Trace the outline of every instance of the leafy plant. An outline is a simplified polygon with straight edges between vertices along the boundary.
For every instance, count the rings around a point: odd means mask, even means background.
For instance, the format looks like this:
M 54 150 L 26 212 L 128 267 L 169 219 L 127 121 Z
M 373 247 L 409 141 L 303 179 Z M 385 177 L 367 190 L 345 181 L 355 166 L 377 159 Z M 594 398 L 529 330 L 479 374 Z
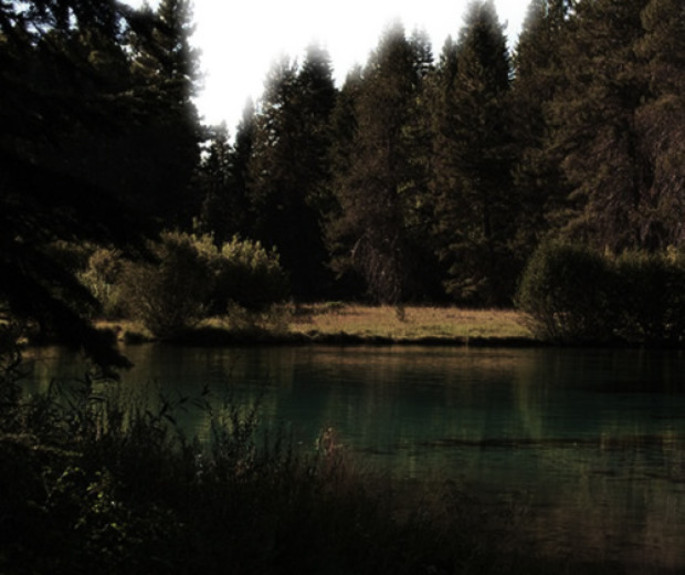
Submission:
M 124 268 L 123 256 L 121 250 L 99 247 L 90 255 L 86 268 L 78 274 L 79 279 L 89 290 L 101 305 L 101 312 L 105 318 L 118 318 L 123 317 L 125 313 L 121 293 L 121 287 L 119 280 Z
M 531 257 L 522 275 L 517 296 L 517 306 L 529 315 L 529 326 L 535 335 L 545 340 L 565 342 L 596 342 L 611 339 L 614 320 L 610 298 L 612 291 L 613 279 L 610 267 L 601 255 L 584 246 L 551 242 L 542 244 Z
M 613 296 L 620 319 L 618 325 L 621 336 L 628 341 L 643 343 L 676 344 L 685 338 L 685 265 L 673 254 L 650 254 L 642 252 L 628 252 L 616 259 L 615 270 L 618 288 Z
M 188 234 L 177 232 L 164 232 L 161 236 L 161 242 L 150 246 L 157 262 L 130 263 L 125 268 L 122 288 L 127 306 L 134 317 L 139 318 L 154 335 L 163 338 L 171 337 L 196 324 L 205 316 L 213 283 L 213 275 L 209 257 L 198 245 L 196 238 Z
M 222 245 L 213 261 L 216 277 L 216 281 L 213 293 L 213 303 L 217 311 L 226 312 L 232 302 L 244 308 L 254 311 L 264 310 L 274 303 L 284 301 L 289 293 L 287 278 L 280 265 L 279 256 L 276 250 L 267 251 L 259 241 L 243 240 L 235 235 L 231 241 Z

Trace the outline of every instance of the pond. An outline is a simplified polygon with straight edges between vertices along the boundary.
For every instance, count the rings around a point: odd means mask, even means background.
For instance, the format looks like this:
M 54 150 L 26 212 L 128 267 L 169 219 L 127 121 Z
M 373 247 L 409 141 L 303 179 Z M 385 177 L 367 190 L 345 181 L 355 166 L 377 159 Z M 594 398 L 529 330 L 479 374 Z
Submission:
M 163 392 L 168 397 L 198 397 L 207 384 L 215 393 L 229 392 L 240 401 L 260 399 L 262 416 L 269 425 L 285 424 L 304 448 L 312 446 L 322 429 L 333 428 L 339 439 L 361 465 L 389 471 L 400 477 L 424 479 L 448 478 L 485 497 L 516 502 L 529 511 L 524 523 L 541 550 L 557 555 L 612 560 L 673 569 L 685 569 L 685 355 L 676 352 L 637 350 L 542 349 L 478 349 L 443 347 L 283 347 L 210 349 L 149 344 L 129 347 L 124 351 L 137 366 L 124 375 L 122 386 Z M 48 349 L 39 352 L 33 365 L 33 385 L 45 387 L 52 376 L 78 376 L 83 367 L 66 353 Z M 206 434 L 207 420 L 202 411 L 190 411 L 182 415 L 182 425 L 192 433 Z

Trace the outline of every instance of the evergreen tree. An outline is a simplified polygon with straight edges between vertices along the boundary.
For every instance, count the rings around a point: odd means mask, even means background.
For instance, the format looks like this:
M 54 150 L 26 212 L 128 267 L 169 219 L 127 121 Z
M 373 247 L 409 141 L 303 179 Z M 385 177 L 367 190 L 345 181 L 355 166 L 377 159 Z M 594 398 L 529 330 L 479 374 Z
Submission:
M 123 361 L 90 326 L 86 315 L 96 309 L 96 303 L 74 277 L 72 266 L 55 255 L 56 242 L 90 242 L 133 248 L 140 247 L 140 234 L 153 232 L 153 211 L 160 208 L 160 191 L 168 192 L 169 178 L 181 175 L 176 164 L 193 164 L 196 159 L 184 157 L 173 142 L 177 155 L 161 158 L 170 148 L 155 148 L 157 127 L 174 123 L 158 98 L 149 97 L 160 85 L 137 71 L 141 46 L 154 47 L 153 31 L 160 23 L 152 11 L 137 11 L 111 0 L 40 0 L 29 3 L 0 3 L 0 120 L 4 124 L 0 140 L 0 297 L 3 315 L 35 322 L 64 341 L 83 347 L 102 364 Z
M 206 146 L 201 157 L 200 163 L 192 184 L 196 194 L 202 197 L 202 203 L 197 226 L 200 233 L 213 235 L 217 243 L 222 243 L 229 238 L 229 221 L 231 217 L 230 199 L 231 175 L 232 167 L 231 163 L 233 151 L 229 138 L 228 130 L 225 123 L 206 128 L 208 138 Z
M 140 153 L 146 153 L 154 158 L 153 185 L 140 193 L 148 195 L 150 204 L 167 227 L 174 226 L 188 227 L 199 210 L 201 199 L 192 194 L 189 184 L 198 161 L 199 145 L 201 134 L 198 114 L 192 99 L 196 94 L 199 79 L 198 62 L 199 52 L 190 45 L 190 37 L 194 30 L 190 0 L 162 0 L 151 18 L 134 29 L 131 35 L 131 48 L 134 55 L 133 72 L 144 89 L 138 93 L 142 113 L 153 121 L 146 124 L 137 137 Z
M 685 230 L 682 223 L 685 218 L 685 149 L 683 145 L 685 139 L 685 7 L 679 0 L 651 0 L 640 15 L 645 34 L 636 46 L 636 51 L 643 63 L 646 80 L 649 84 L 650 98 L 643 100 L 636 114 L 636 123 L 642 135 L 652 172 L 651 185 L 642 203 L 641 217 L 642 241 L 647 247 L 662 248 L 669 246 L 682 246 L 685 241 Z
M 636 113 L 650 92 L 635 47 L 642 35 L 641 13 L 648 0 L 596 0 L 577 4 L 560 52 L 564 65 L 564 88 L 557 90 L 548 117 L 552 138 L 548 148 L 552 158 L 558 159 L 571 188 L 568 205 L 562 215 L 566 222 L 563 232 L 566 236 L 602 249 L 620 250 L 652 244 L 656 240 L 645 217 L 646 202 L 653 183 L 653 168 Z
M 295 297 L 309 299 L 320 296 L 326 284 L 325 252 L 319 211 L 326 202 L 326 183 L 328 178 L 329 138 L 327 127 L 336 92 L 333 83 L 329 57 L 324 51 L 311 47 L 301 68 L 285 59 L 275 64 L 267 79 L 265 92 L 256 119 L 254 142 L 250 164 L 250 202 L 256 218 L 255 235 L 268 246 L 278 248 L 282 265 L 291 275 L 292 290 Z
M 401 26 L 397 25 L 387 30 L 364 70 L 351 98 L 352 87 L 342 91 L 346 96 L 345 105 L 350 107 L 344 112 L 354 117 L 348 120 L 355 131 L 343 157 L 347 170 L 337 173 L 335 186 L 341 214 L 331 227 L 333 237 L 349 256 L 343 259 L 360 272 L 372 297 L 381 302 L 399 303 L 412 294 L 411 280 L 418 265 L 416 246 L 412 242 L 412 218 L 408 217 L 422 192 L 421 186 L 425 179 L 417 150 L 417 138 L 420 127 L 417 122 L 423 79 L 430 64 L 430 56 L 424 44 L 407 40 Z
M 518 231 L 515 250 L 527 257 L 553 225 L 548 217 L 551 212 L 558 212 L 569 191 L 557 158 L 546 149 L 548 129 L 545 112 L 558 90 L 563 89 L 563 70 L 560 53 L 560 46 L 565 33 L 570 6 L 568 0 L 533 0 L 529 6 L 514 56 L 514 79 L 511 96 L 512 124 L 516 150 L 516 162 L 514 168 L 514 179 L 516 194 L 520 202 L 520 218 L 517 222 Z
M 230 186 L 231 184 L 229 203 L 232 211 L 227 228 L 228 232 L 225 241 L 236 234 L 246 237 L 250 235 L 249 230 L 253 229 L 254 216 L 250 211 L 248 195 L 251 183 L 250 176 L 250 159 L 252 155 L 256 129 L 255 108 L 251 98 L 245 105 L 242 117 L 237 127 L 234 145 L 232 152 Z
M 463 302 L 493 305 L 506 303 L 513 292 L 517 266 L 511 246 L 518 203 L 512 191 L 511 172 L 511 138 L 507 106 L 510 78 L 510 63 L 503 29 L 498 20 L 492 1 L 471 3 L 456 48 L 456 71 L 446 70 L 442 79 L 445 84 L 439 87 L 440 96 L 434 108 L 433 170 L 431 183 L 436 223 L 434 231 L 437 253 L 448 269 L 449 279 L 444 283 L 449 294 Z

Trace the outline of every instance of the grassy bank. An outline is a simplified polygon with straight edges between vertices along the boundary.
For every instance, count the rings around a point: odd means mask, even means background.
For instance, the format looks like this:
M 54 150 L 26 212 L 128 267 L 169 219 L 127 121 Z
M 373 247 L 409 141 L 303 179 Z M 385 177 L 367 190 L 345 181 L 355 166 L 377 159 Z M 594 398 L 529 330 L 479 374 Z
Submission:
M 194 328 L 180 335 L 178 339 L 198 343 L 238 343 L 246 341 L 288 343 L 370 343 L 476 345 L 519 345 L 534 344 L 535 340 L 524 322 L 524 316 L 515 310 L 471 310 L 449 307 L 410 306 L 402 308 L 387 306 L 371 306 L 334 302 L 316 304 L 280 306 L 262 314 L 249 314 L 238 312 L 206 320 Z M 115 330 L 120 338 L 130 342 L 150 340 L 151 336 L 142 326 L 134 322 L 100 322 L 100 327 Z
M 362 338 L 386 338 L 399 341 L 416 340 L 431 338 L 449 340 L 481 338 L 493 340 L 515 338 L 532 338 L 529 330 L 523 325 L 521 313 L 510 310 L 469 310 L 452 307 L 411 307 L 397 308 L 389 306 L 365 306 L 340 303 L 301 306 L 294 315 L 290 330 L 294 333 L 332 335 L 341 333 Z

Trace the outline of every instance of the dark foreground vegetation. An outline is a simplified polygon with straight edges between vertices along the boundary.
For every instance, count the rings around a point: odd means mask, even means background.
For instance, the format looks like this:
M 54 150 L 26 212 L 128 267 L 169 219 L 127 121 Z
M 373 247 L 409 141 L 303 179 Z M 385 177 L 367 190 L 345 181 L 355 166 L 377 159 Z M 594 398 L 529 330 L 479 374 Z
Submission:
M 210 411 L 212 426 L 203 442 L 184 437 L 172 423 L 175 412 L 187 399 L 147 406 L 127 404 L 109 384 L 88 379 L 38 397 L 22 397 L 18 382 L 20 363 L 3 364 L 0 411 L 0 571 L 6 573 L 458 573 L 475 568 L 480 572 L 509 572 L 514 560 L 512 517 L 493 506 L 490 515 L 448 482 L 436 492 L 356 472 L 332 431 L 325 432 L 311 449 L 295 451 L 285 432 L 258 435 L 258 406 L 236 406 L 229 399 L 221 405 L 207 395 L 196 399 L 194 408 Z
M 156 405 L 135 403 L 112 383 L 90 378 L 53 388 L 46 395 L 22 396 L 18 379 L 21 366 L 3 355 L 0 408 L 0 571 L 8 575 L 36 573 L 242 573 L 391 574 L 636 573 L 634 567 L 545 556 L 525 534 L 527 510 L 517 503 L 483 499 L 448 478 L 437 476 L 419 483 L 360 468 L 333 430 L 323 430 L 315 446 L 293 446 L 285 430 L 259 431 L 259 405 L 238 405 L 228 396 L 219 398 L 208 392 L 200 397 L 162 400 Z M 181 409 L 206 409 L 212 426 L 201 439 L 185 437 L 172 422 Z

